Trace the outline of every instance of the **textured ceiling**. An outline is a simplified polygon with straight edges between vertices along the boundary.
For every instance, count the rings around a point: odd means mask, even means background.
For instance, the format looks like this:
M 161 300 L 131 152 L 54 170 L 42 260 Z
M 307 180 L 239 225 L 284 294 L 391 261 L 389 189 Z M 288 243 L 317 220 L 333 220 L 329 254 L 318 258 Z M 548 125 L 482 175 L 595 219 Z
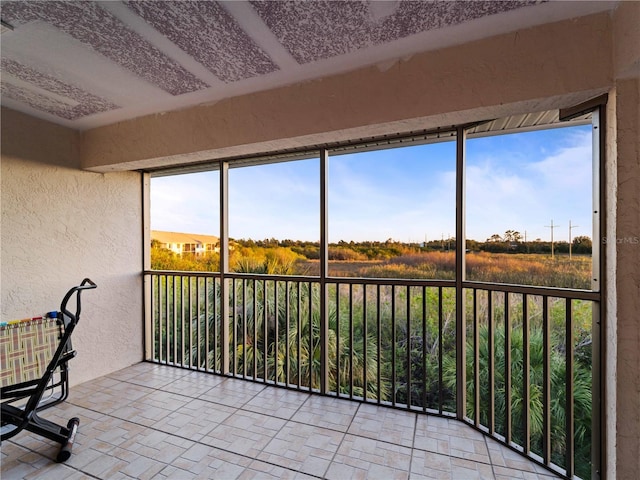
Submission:
M 172 110 L 293 83 L 323 77 L 367 65 L 382 65 L 423 51 L 443 47 L 535 25 L 612 8 L 612 2 L 539 2 L 534 0 L 494 1 L 152 1 L 3 1 L 0 10 L 3 23 L 2 44 L 2 105 L 51 121 L 82 130 L 147 114 Z

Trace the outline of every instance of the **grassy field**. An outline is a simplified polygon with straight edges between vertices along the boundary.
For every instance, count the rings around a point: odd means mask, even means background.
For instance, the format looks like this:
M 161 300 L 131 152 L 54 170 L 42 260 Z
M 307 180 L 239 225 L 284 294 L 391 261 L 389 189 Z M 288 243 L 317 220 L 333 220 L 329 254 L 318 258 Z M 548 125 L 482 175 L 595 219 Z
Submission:
M 557 255 L 553 258 L 547 254 L 518 254 L 473 252 L 466 255 L 467 271 L 467 280 L 477 281 L 583 289 L 591 289 L 591 255 L 574 255 L 571 259 L 565 255 Z M 384 261 L 341 261 L 333 260 L 329 262 L 329 272 L 331 276 L 339 276 L 373 278 L 447 279 L 455 279 L 455 252 L 426 252 L 401 255 Z M 319 273 L 319 261 L 300 261 L 298 265 L 299 273 L 315 275 Z

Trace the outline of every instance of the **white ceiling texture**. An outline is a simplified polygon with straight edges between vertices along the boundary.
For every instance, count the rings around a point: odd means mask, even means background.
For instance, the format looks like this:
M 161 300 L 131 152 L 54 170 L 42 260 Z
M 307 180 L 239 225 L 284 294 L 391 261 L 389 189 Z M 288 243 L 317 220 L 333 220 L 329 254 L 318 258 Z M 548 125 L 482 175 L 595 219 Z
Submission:
M 508 0 L 492 1 L 165 1 L 3 1 L 0 6 L 2 20 L 1 51 L 1 105 L 62 125 L 84 130 L 148 114 L 174 110 L 244 94 L 323 77 L 369 65 L 383 69 L 414 54 L 550 22 L 613 9 L 616 2 Z

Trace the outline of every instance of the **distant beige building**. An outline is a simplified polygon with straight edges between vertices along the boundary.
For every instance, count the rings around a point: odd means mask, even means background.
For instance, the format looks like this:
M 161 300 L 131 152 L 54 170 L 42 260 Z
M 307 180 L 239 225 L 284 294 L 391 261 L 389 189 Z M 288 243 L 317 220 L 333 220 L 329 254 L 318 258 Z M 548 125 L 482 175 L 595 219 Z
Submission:
M 162 248 L 168 249 L 179 255 L 186 253 L 200 255 L 209 252 L 219 252 L 219 237 L 207 235 L 151 230 L 151 239 L 157 241 Z

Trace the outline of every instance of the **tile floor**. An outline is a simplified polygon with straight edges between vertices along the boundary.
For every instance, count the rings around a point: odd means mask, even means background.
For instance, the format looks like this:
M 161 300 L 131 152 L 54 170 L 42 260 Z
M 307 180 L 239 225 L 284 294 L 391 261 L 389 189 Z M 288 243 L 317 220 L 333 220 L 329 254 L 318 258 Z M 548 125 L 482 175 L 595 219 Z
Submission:
M 64 403 L 43 412 L 42 416 L 64 425 L 71 416 L 80 416 L 81 422 L 72 457 L 63 465 L 52 461 L 58 450 L 55 444 L 24 431 L 1 445 L 1 476 L 3 480 L 22 479 L 188 479 L 311 478 L 342 479 L 553 479 L 552 474 L 458 421 L 292 391 L 244 381 L 147 363 L 142 363 L 72 388 L 70 398 Z

